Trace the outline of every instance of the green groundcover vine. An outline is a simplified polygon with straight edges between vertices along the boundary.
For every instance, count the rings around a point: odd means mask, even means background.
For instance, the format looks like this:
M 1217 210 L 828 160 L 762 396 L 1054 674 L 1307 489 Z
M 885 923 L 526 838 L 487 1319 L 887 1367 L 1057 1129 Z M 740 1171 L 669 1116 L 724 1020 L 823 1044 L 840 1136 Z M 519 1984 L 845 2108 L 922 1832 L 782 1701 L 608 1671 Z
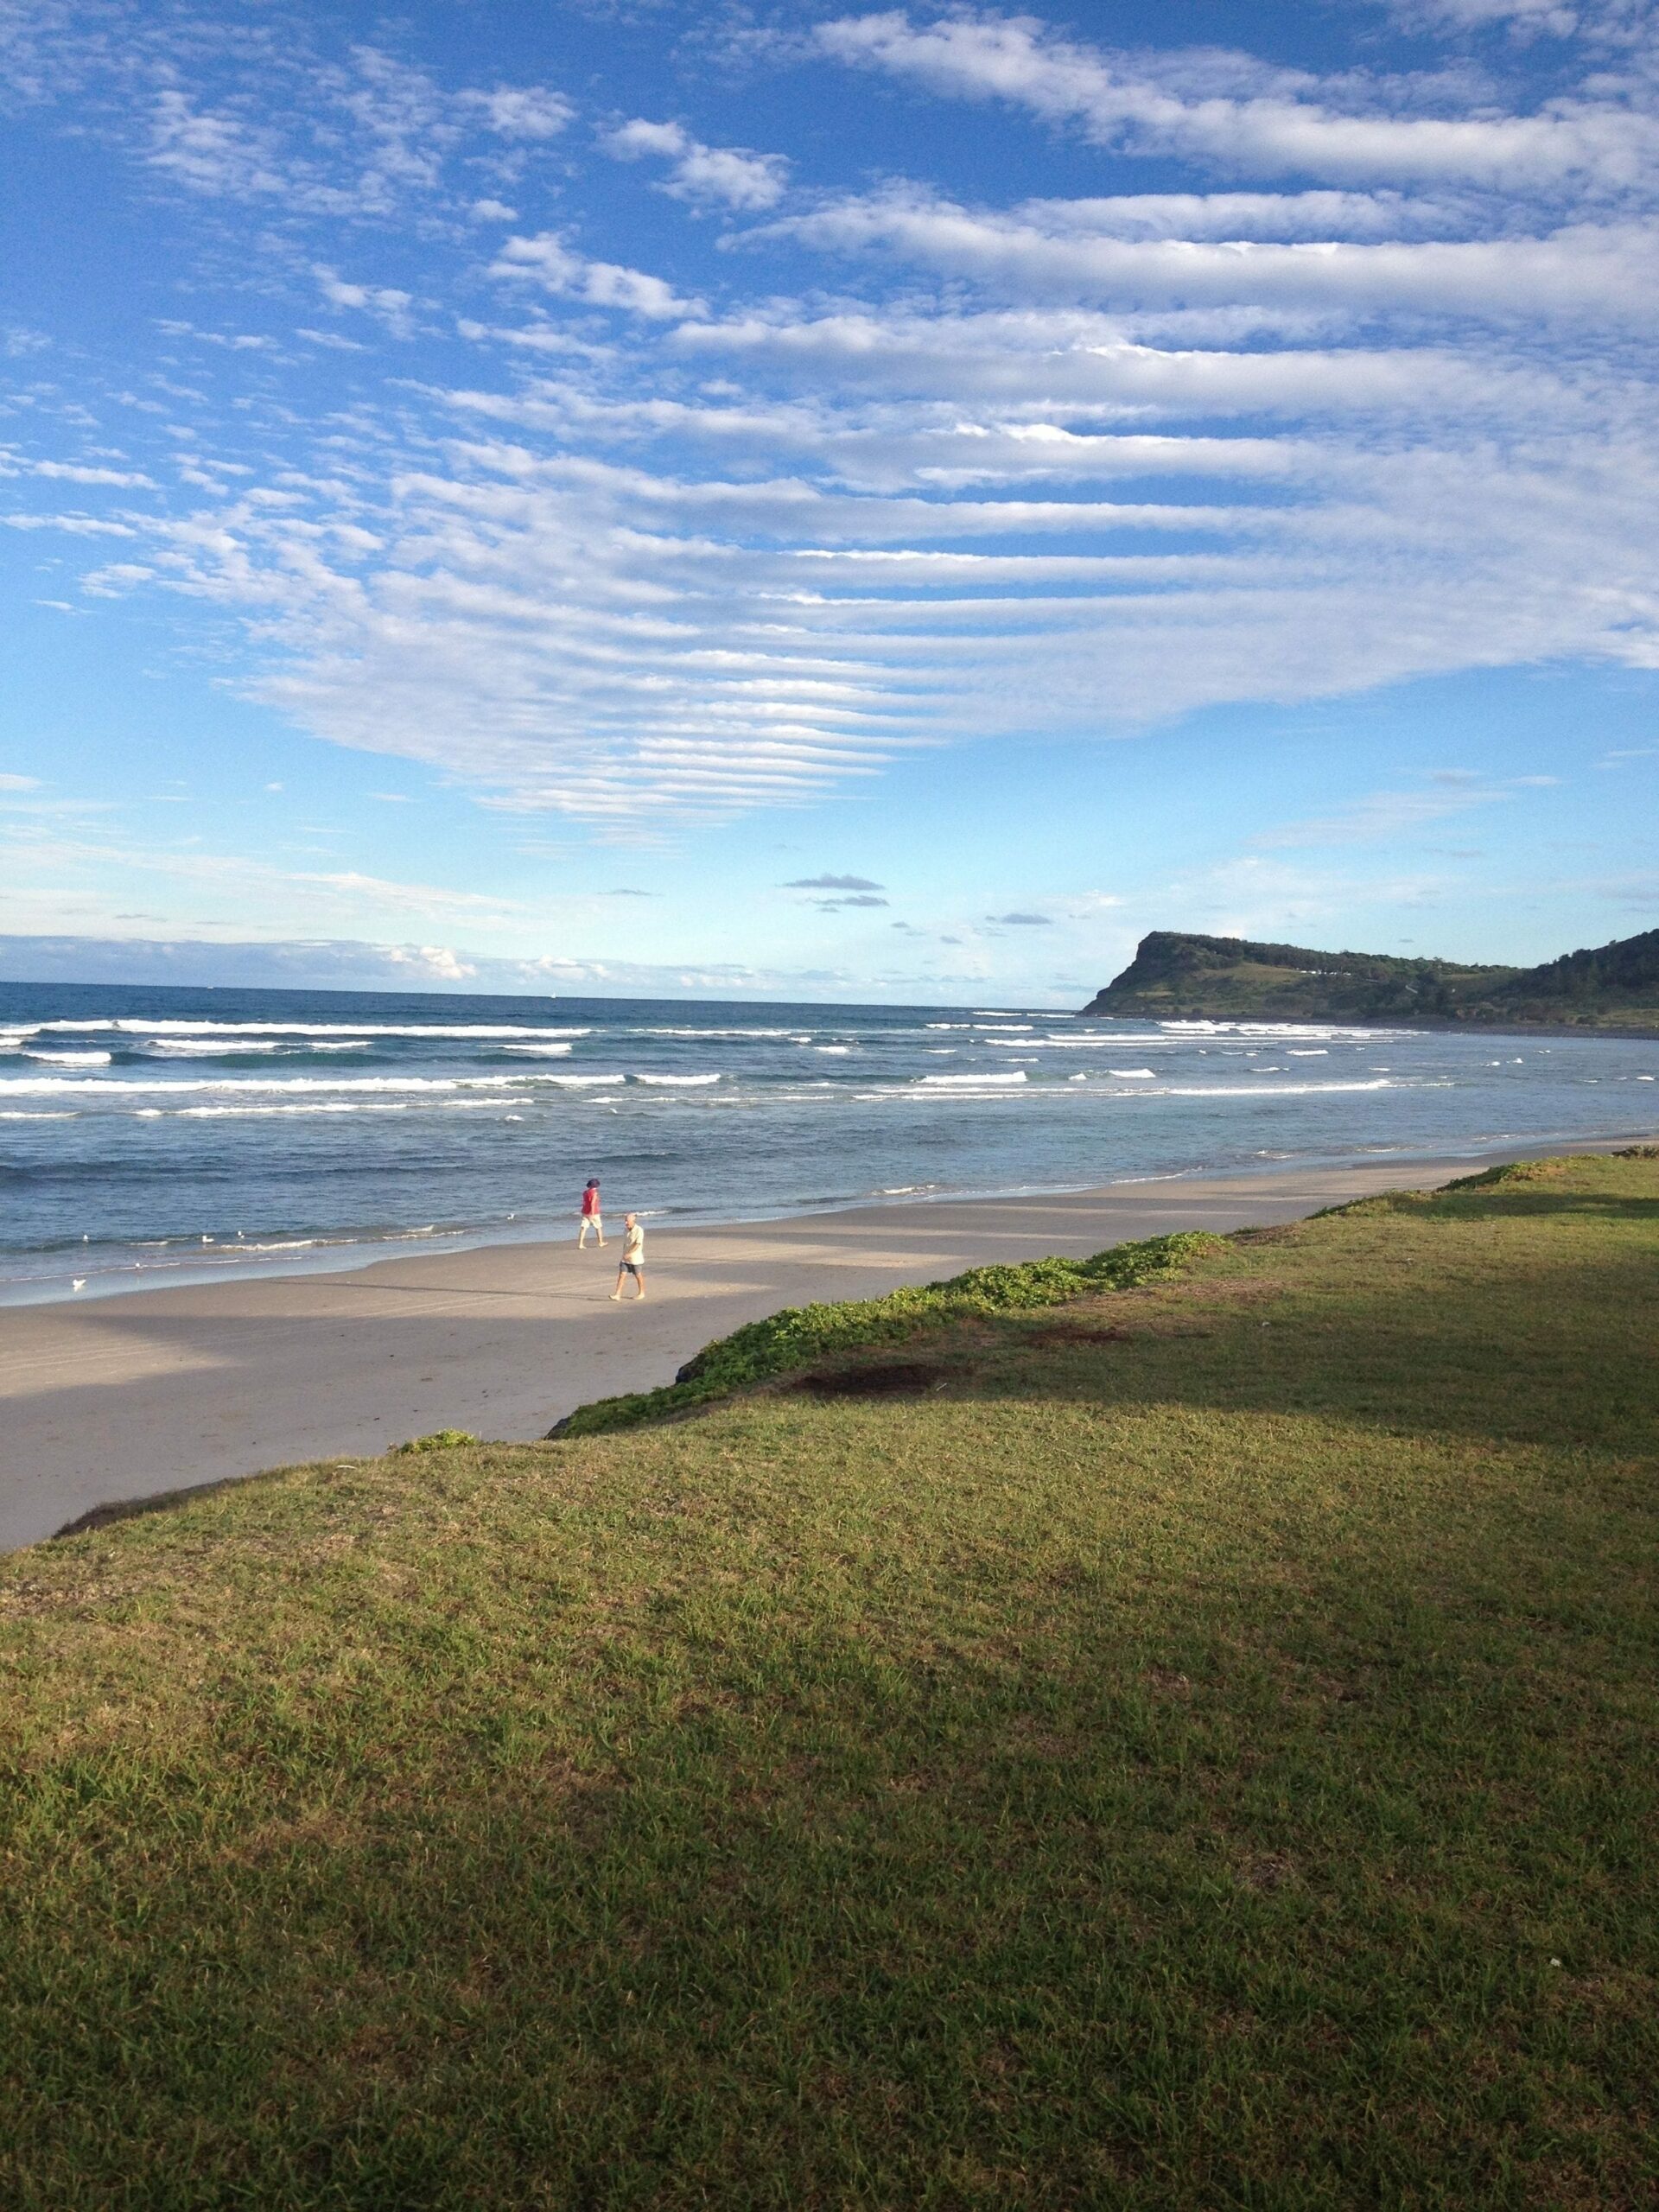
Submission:
M 1206 1232 L 1181 1232 L 1118 1245 L 1082 1260 L 1052 1257 L 1020 1263 L 987 1265 L 933 1284 L 901 1287 L 876 1298 L 788 1308 L 744 1326 L 706 1346 L 680 1370 L 672 1385 L 597 1400 L 574 1410 L 549 1433 L 556 1439 L 610 1433 L 678 1414 L 808 1365 L 822 1357 L 904 1342 L 927 1329 L 957 1320 L 1052 1306 L 1096 1293 L 1132 1289 L 1170 1276 L 1221 1240 Z

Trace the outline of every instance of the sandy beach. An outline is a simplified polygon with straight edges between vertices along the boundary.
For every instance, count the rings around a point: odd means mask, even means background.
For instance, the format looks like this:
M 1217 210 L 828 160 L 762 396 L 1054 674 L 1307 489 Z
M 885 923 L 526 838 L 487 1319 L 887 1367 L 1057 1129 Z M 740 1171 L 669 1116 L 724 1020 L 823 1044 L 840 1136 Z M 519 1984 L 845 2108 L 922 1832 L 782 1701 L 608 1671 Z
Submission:
M 764 1223 L 652 1230 L 649 1241 L 649 1298 L 642 1306 L 610 1304 L 620 1241 L 578 1254 L 573 1239 L 385 1260 L 346 1272 L 254 1280 L 0 1310 L 0 1550 L 40 1541 L 95 1508 L 316 1459 L 375 1453 L 403 1440 L 450 1426 L 500 1440 L 536 1438 L 574 1406 L 600 1395 L 658 1384 L 709 1339 L 785 1305 L 868 1295 L 989 1262 L 1092 1252 L 1118 1242 L 1180 1229 L 1226 1229 L 1284 1222 L 1377 1190 L 1434 1185 L 1480 1164 L 1465 1160 L 1373 1162 L 1254 1175 L 1125 1184 L 1077 1193 L 889 1205 Z

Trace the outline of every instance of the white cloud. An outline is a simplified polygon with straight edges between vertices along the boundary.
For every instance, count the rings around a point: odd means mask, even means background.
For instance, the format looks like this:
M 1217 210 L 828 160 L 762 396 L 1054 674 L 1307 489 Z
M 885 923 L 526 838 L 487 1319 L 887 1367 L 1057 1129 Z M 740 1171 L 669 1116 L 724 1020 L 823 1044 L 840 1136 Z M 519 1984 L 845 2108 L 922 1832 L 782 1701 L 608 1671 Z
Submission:
M 1481 416 L 1571 405 L 1571 392 L 1560 376 L 1522 359 L 1492 359 L 1446 345 L 1312 346 L 1248 352 L 1142 344 L 1125 335 L 1121 319 L 1064 312 L 983 315 L 899 313 L 771 314 L 684 325 L 672 334 L 676 348 L 702 359 L 716 355 L 815 387 L 827 379 L 874 395 L 934 399 L 945 406 L 1018 416 L 1028 410 L 1052 427 L 1070 416 L 1115 418 L 1126 428 L 1176 416 Z
M 0 516 L 0 524 L 22 531 L 46 531 L 86 537 L 110 537 L 130 539 L 137 534 L 130 524 L 73 513 L 38 512 Z
M 569 125 L 575 109 L 564 96 L 543 86 L 499 87 L 492 92 L 467 95 L 467 102 L 480 110 L 490 128 L 505 137 L 543 142 L 558 135 Z
M 27 475 L 46 480 L 67 482 L 83 486 L 156 489 L 154 480 L 143 471 L 110 468 L 103 466 L 26 457 L 10 448 L 0 448 L 0 476 Z
M 1283 242 L 1247 238 L 1124 238 L 1080 226 L 1075 211 L 1052 204 L 1014 215 L 976 213 L 944 200 L 892 194 L 836 202 L 775 228 L 810 245 L 848 252 L 877 246 L 918 264 L 1028 297 L 1108 301 L 1122 309 L 1152 304 L 1269 306 L 1277 302 L 1352 313 L 1401 309 L 1467 317 L 1547 316 L 1649 325 L 1659 317 L 1659 293 L 1646 281 L 1659 241 L 1653 225 L 1573 226 L 1551 236 L 1377 243 L 1326 238 Z
M 479 973 L 477 963 L 465 959 L 454 949 L 428 946 L 385 947 L 385 958 L 394 969 L 409 972 L 414 980 L 429 982 L 461 982 L 475 979 Z
M 271 132 L 252 129 L 235 114 L 207 112 L 194 106 L 186 92 L 168 87 L 156 95 L 147 158 L 150 166 L 194 191 L 208 194 L 270 195 L 283 192 L 285 181 Z
M 711 147 L 694 138 L 680 124 L 634 119 L 605 134 L 605 148 L 618 159 L 633 160 L 650 156 L 664 157 L 673 165 L 664 191 L 692 202 L 714 201 L 742 211 L 761 211 L 775 205 L 787 188 L 788 163 L 782 156 L 738 149 Z
M 1585 181 L 1618 190 L 1651 181 L 1659 167 L 1659 122 L 1618 102 L 1561 99 L 1533 114 L 1423 115 L 1333 105 L 1308 74 L 1269 71 L 1243 55 L 1121 55 L 1057 37 L 1033 18 L 959 13 L 917 25 L 900 10 L 821 23 L 814 34 L 820 50 L 838 60 L 914 80 L 947 97 L 1003 99 L 1049 121 L 1077 124 L 1096 142 L 1136 154 L 1195 156 L 1244 174 L 1308 175 L 1328 181 L 1465 180 L 1493 188 L 1550 189 Z
M 360 871 L 290 869 L 253 855 L 62 836 L 24 822 L 10 829 L 4 842 L 7 893 L 15 909 L 26 904 L 35 915 L 59 914 L 84 892 L 99 899 L 108 914 L 132 894 L 121 882 L 166 883 L 175 912 L 210 916 L 227 895 L 235 895 L 244 914 L 259 913 L 269 927 L 312 923 L 321 930 L 344 923 L 393 927 L 412 917 L 446 926 L 486 927 L 514 922 L 526 911 L 517 902 L 442 886 L 386 879 Z
M 405 191 L 431 192 L 439 185 L 444 159 L 458 140 L 459 127 L 446 96 L 427 73 L 378 48 L 360 44 L 352 50 L 349 67 L 323 72 L 322 76 L 336 103 L 356 126 L 357 191 L 368 207 L 388 207 Z
M 1431 779 L 1440 786 L 1432 791 L 1389 790 L 1372 793 L 1346 804 L 1331 816 L 1285 824 L 1263 835 L 1255 842 L 1268 848 L 1322 847 L 1354 842 L 1391 842 L 1410 835 L 1448 817 L 1503 801 L 1513 796 L 1510 791 L 1459 775 Z
M 1519 36 L 1547 35 L 1560 38 L 1570 37 L 1586 22 L 1608 22 L 1628 11 L 1615 5 L 1563 5 L 1560 0 L 1390 0 L 1389 12 L 1408 27 L 1468 31 L 1503 25 Z
M 597 307 L 616 308 L 652 320 L 674 320 L 703 312 L 697 302 L 680 298 L 669 283 L 652 274 L 605 261 L 589 259 L 572 251 L 557 233 L 543 232 L 532 237 L 512 236 L 502 246 L 489 272 L 499 278 L 535 281 L 552 294 L 575 298 Z
M 346 281 L 327 265 L 318 264 L 314 271 L 321 296 L 334 307 L 367 313 L 383 323 L 394 336 L 407 337 L 411 334 L 411 296 L 406 291 L 391 287 L 375 286 Z
M 321 331 L 314 327 L 301 326 L 296 328 L 294 335 L 308 344 L 334 351 L 360 352 L 365 350 L 361 342 L 348 338 L 339 333 Z

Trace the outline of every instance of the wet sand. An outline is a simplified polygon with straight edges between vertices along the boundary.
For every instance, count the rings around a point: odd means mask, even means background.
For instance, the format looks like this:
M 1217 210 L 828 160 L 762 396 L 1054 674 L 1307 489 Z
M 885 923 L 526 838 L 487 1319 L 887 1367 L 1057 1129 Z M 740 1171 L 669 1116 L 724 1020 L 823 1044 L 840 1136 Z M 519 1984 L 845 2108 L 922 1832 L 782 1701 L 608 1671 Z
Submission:
M 785 1305 L 869 1295 L 988 1262 L 1090 1253 L 1118 1242 L 1180 1229 L 1228 1229 L 1287 1221 L 1377 1190 L 1434 1185 L 1482 1164 L 1468 1160 L 1375 1162 L 1261 1174 L 1124 1184 L 1079 1193 L 889 1205 L 771 1222 L 650 1230 L 645 1302 L 609 1304 L 620 1240 L 578 1254 L 574 1238 L 384 1260 L 349 1272 L 256 1279 L 0 1311 L 0 1551 L 44 1539 L 96 1507 L 326 1457 L 366 1454 L 444 1427 L 500 1439 L 536 1438 L 575 1405 L 603 1395 L 658 1385 L 709 1340 Z

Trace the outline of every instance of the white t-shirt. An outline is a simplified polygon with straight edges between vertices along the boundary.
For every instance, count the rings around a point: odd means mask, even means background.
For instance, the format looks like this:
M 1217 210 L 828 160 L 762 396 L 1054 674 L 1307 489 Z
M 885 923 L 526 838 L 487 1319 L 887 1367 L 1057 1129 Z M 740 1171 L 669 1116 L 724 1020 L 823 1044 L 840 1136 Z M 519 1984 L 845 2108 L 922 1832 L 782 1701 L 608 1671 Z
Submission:
M 642 1227 L 637 1224 L 626 1230 L 622 1257 L 624 1262 L 638 1265 L 643 1263 L 644 1253 L 644 1231 Z

